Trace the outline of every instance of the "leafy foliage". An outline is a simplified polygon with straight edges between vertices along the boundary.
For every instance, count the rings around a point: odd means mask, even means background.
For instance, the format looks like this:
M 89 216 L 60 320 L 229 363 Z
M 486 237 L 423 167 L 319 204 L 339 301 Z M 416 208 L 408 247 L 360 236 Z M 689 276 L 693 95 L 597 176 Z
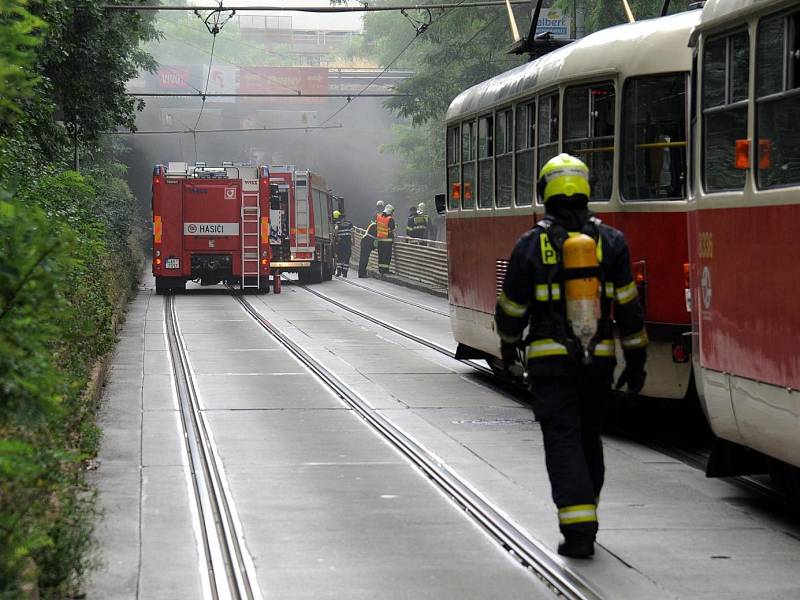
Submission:
M 586 32 L 590 33 L 611 26 L 628 22 L 622 0 L 594 0 L 585 2 L 585 22 Z M 648 19 L 660 16 L 663 0 L 628 0 L 634 17 L 638 20 Z M 671 0 L 669 8 L 669 14 L 687 10 L 688 0 Z M 571 6 L 571 0 L 566 0 L 558 4 Z
M 35 182 L 0 202 L 0 400 L 0 595 L 35 584 L 52 595 L 63 595 L 73 590 L 88 567 L 93 515 L 92 495 L 83 492 L 81 461 L 95 452 L 94 403 L 83 394 L 90 372 L 99 357 L 113 346 L 113 309 L 126 299 L 142 256 L 128 243 L 136 227 L 120 215 L 133 211 L 133 198 L 122 180 L 68 172 L 46 173 Z
M 108 11 L 101 8 L 105 4 L 114 4 L 103 0 L 31 0 L 30 11 L 48 23 L 48 32 L 39 51 L 38 70 L 48 83 L 42 90 L 56 106 L 71 138 L 85 144 L 94 144 L 102 132 L 115 129 L 119 126 L 135 129 L 135 113 L 144 107 L 142 100 L 125 96 L 125 83 L 143 69 L 153 69 L 156 65 L 139 44 L 157 36 L 150 14 L 125 11 Z
M 152 64 L 137 45 L 153 33 L 146 18 L 103 13 L 100 2 L 63 2 L 56 0 L 35 0 L 26 8 L 21 0 L 0 0 L 0 597 L 64 597 L 74 594 L 91 563 L 92 526 L 96 516 L 93 493 L 85 486 L 83 462 L 96 451 L 95 404 L 85 391 L 92 369 L 113 346 L 115 313 L 121 310 L 142 264 L 140 211 L 113 157 L 116 149 L 98 138 L 102 131 L 132 124 L 137 104 L 124 95 L 124 84 L 140 67 Z M 75 142 L 91 157 L 83 175 L 66 169 Z M 55 121 L 57 116 L 66 122 L 66 128 Z
M 397 142 L 386 148 L 402 155 L 405 165 L 396 178 L 396 186 L 420 197 L 427 198 L 442 190 L 444 128 L 442 124 L 449 103 L 464 89 L 523 63 L 526 59 L 507 54 L 512 42 L 505 7 L 479 8 L 433 12 L 433 25 L 396 61 L 395 66 L 413 69 L 414 75 L 399 85 L 396 90 L 409 95 L 390 99 L 385 105 L 397 114 L 409 120 L 412 126 L 396 128 Z M 355 55 L 377 55 L 384 66 L 393 60 L 414 35 L 414 29 L 396 13 L 369 13 L 365 19 L 365 36 L 349 51 Z M 621 0 L 582 0 L 579 5 L 585 12 L 586 33 L 628 21 Z M 636 18 L 651 18 L 659 15 L 663 0 L 629 0 Z M 526 32 L 531 24 L 526 8 L 515 7 L 515 16 L 521 31 Z M 686 10 L 688 0 L 673 0 L 669 13 Z M 554 4 L 572 13 L 574 0 L 563 0 Z M 413 18 L 424 19 L 424 13 L 419 10 Z
M 444 128 L 442 124 L 444 115 L 452 99 L 465 88 L 522 63 L 524 59 L 507 54 L 512 41 L 504 7 L 488 7 L 475 9 L 432 10 L 432 24 L 397 58 L 402 50 L 417 34 L 407 19 L 395 13 L 368 13 L 365 19 L 365 34 L 360 42 L 349 51 L 353 54 L 377 56 L 384 66 L 395 59 L 394 68 L 412 68 L 414 75 L 397 86 L 397 91 L 409 96 L 392 98 L 385 103 L 389 109 L 408 120 L 408 124 L 395 128 L 396 142 L 385 149 L 401 154 L 405 164 L 395 177 L 395 188 L 407 192 L 410 202 L 416 203 L 418 198 L 427 201 L 442 188 Z M 424 21 L 426 13 L 418 10 L 411 18 Z M 522 22 L 524 9 L 516 17 Z
M 30 96 L 37 81 L 36 75 L 29 70 L 36 58 L 35 49 L 41 40 L 37 35 L 44 28 L 44 22 L 26 11 L 24 0 L 0 0 L 0 119 L 10 119 L 13 113 L 19 113 L 20 109 L 16 103 L 18 99 Z

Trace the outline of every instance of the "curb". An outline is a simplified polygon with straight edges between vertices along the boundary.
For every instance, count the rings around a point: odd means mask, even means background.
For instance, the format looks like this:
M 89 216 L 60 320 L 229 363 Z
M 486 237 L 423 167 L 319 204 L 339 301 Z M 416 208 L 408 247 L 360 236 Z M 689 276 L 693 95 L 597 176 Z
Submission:
M 401 277 L 392 273 L 386 274 L 382 274 L 375 270 L 368 269 L 367 273 L 369 277 L 389 282 L 393 284 L 423 292 L 442 298 L 448 298 L 448 291 L 445 289 L 429 287 L 422 283 Z

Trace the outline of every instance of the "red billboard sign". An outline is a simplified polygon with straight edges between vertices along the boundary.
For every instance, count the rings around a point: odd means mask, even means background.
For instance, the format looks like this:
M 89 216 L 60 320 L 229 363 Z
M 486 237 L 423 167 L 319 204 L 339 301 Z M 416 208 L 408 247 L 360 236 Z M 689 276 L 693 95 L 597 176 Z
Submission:
M 239 67 L 239 92 L 243 94 L 289 94 L 301 96 L 305 94 L 325 94 L 329 93 L 328 69 L 323 67 Z M 299 102 L 310 103 L 327 103 L 327 98 L 315 98 L 311 97 L 304 100 L 292 100 L 293 103 Z M 274 101 L 281 102 L 281 98 L 242 98 L 242 101 L 251 101 L 264 102 Z
M 193 88 L 188 84 L 191 76 L 189 67 L 162 67 L 158 72 L 158 78 L 159 88 L 163 90 L 189 90 Z

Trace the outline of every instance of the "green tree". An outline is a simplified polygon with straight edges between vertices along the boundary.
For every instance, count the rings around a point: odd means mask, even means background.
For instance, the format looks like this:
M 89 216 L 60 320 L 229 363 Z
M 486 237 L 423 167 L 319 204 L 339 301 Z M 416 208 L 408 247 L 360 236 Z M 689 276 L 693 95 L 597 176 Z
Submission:
M 31 96 L 38 79 L 31 69 L 36 59 L 36 48 L 42 39 L 38 36 L 44 29 L 44 22 L 27 11 L 24 0 L 0 0 L 0 124 L 8 122 L 11 118 L 21 113 L 17 100 Z
M 444 129 L 443 116 L 453 98 L 468 87 L 524 62 L 524 58 L 508 54 L 512 39 L 504 6 L 482 8 L 432 10 L 430 27 L 418 35 L 410 20 L 397 13 L 368 13 L 365 19 L 365 35 L 350 51 L 351 55 L 377 57 L 381 65 L 414 70 L 414 75 L 398 85 L 396 90 L 408 96 L 392 98 L 385 103 L 388 108 L 407 122 L 395 129 L 396 142 L 387 146 L 386 150 L 399 153 L 404 159 L 404 168 L 396 174 L 395 189 L 406 191 L 409 198 L 429 198 L 443 188 L 444 159 L 443 152 Z M 417 25 L 427 23 L 427 11 L 416 11 L 408 15 Z M 518 22 L 523 23 L 524 8 L 517 15 Z
M 586 32 L 589 33 L 618 24 L 627 23 L 628 21 L 622 0 L 592 0 L 584 2 Z M 660 16 L 664 0 L 629 0 L 629 4 L 634 17 L 638 20 L 648 19 Z M 669 14 L 687 10 L 689 0 L 671 0 L 669 8 Z M 568 8 L 572 6 L 572 0 L 565 0 L 557 4 L 563 8 Z
M 124 95 L 126 82 L 143 69 L 153 69 L 156 65 L 140 44 L 157 36 L 151 13 L 124 11 L 103 10 L 102 5 L 116 3 L 103 0 L 31 0 L 30 11 L 48 23 L 48 32 L 39 51 L 38 72 L 48 81 L 42 91 L 55 106 L 59 117 L 64 124 L 72 141 L 87 145 L 95 145 L 102 132 L 115 129 L 120 126 L 135 130 L 135 114 L 145 106 L 140 99 Z

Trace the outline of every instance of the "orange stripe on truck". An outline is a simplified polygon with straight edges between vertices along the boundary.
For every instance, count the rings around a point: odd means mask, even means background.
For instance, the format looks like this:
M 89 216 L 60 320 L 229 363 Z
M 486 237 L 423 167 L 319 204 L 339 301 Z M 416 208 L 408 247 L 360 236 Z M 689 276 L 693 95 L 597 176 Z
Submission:
M 267 217 L 261 217 L 260 230 L 261 244 L 265 245 L 269 243 L 269 221 Z

